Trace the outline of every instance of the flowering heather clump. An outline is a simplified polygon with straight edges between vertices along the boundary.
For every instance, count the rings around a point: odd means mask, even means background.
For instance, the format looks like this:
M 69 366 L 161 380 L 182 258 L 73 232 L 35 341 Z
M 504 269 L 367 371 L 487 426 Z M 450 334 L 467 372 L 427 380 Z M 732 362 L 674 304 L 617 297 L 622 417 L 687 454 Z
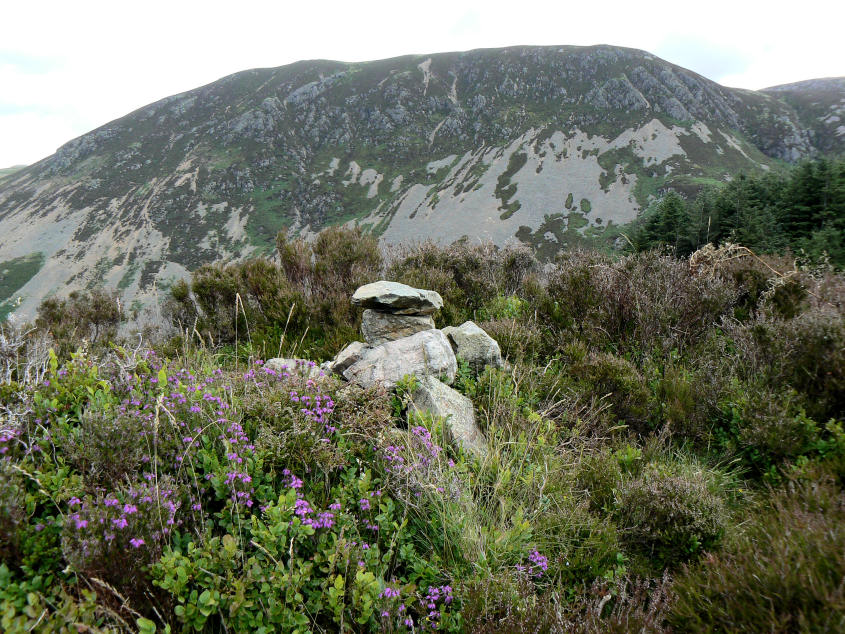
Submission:
M 125 577 L 126 570 L 140 568 L 157 560 L 172 535 L 183 523 L 179 513 L 181 504 L 176 491 L 170 486 L 171 478 L 165 478 L 159 483 L 144 482 L 117 492 L 104 495 L 74 497 L 69 500 L 62 531 L 62 545 L 66 558 L 76 570 L 119 584 Z
M 529 555 L 529 564 L 517 564 L 516 569 L 521 573 L 526 573 L 531 576 L 537 578 L 542 577 L 544 573 L 548 570 L 548 558 L 535 549 Z
M 429 429 L 422 425 L 415 425 L 410 430 L 403 443 L 386 445 L 382 451 L 382 457 L 389 480 L 396 495 L 410 500 L 421 497 L 424 491 L 433 487 L 436 494 L 457 497 L 460 493 L 461 486 L 455 470 L 455 462 L 449 458 L 443 448 L 435 442 Z

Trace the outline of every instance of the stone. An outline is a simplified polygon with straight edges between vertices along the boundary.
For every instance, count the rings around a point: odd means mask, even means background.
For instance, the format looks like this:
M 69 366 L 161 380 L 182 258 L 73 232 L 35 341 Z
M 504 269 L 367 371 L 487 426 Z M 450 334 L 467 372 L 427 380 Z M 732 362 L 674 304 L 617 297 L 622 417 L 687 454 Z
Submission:
M 448 337 L 457 356 L 465 360 L 477 372 L 481 372 L 487 365 L 499 368 L 504 367 L 501 351 L 497 342 L 472 321 L 467 321 L 457 327 L 448 327 L 443 329 L 444 334 Z
M 393 387 L 406 375 L 421 376 L 440 376 L 450 383 L 454 380 L 457 369 L 457 362 L 453 351 L 443 332 L 435 329 L 421 332 L 365 350 L 361 359 L 354 363 L 343 372 L 344 378 L 365 388 L 380 384 L 389 389 Z
M 409 315 L 397 314 L 371 309 L 365 309 L 362 316 L 361 333 L 367 343 L 373 346 L 405 337 L 427 330 L 435 329 L 434 319 L 429 315 Z
M 264 368 L 270 369 L 278 373 L 287 372 L 291 375 L 297 374 L 309 378 L 316 378 L 322 375 L 322 371 L 318 365 L 312 361 L 295 358 L 272 358 L 264 362 Z
M 421 378 L 412 396 L 412 405 L 416 411 L 426 413 L 444 419 L 444 429 L 450 442 L 478 458 L 484 458 L 487 454 L 487 442 L 476 422 L 474 408 L 471 400 L 433 377 L 429 376 Z
M 342 374 L 349 367 L 360 360 L 368 346 L 361 342 L 356 341 L 350 344 L 338 353 L 330 363 L 330 370 L 335 373 Z
M 365 308 L 372 308 L 407 315 L 424 315 L 434 313 L 443 306 L 443 300 L 437 292 L 429 290 L 417 289 L 400 283 L 388 281 L 379 281 L 359 287 L 352 296 L 351 304 Z

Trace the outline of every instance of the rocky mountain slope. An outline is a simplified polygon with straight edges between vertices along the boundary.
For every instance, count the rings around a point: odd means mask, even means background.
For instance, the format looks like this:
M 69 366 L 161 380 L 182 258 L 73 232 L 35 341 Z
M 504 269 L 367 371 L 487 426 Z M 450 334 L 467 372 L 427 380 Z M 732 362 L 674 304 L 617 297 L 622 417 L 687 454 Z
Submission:
M 445 243 L 461 238 L 527 242 L 546 254 L 587 237 L 610 237 L 664 188 L 693 189 L 745 171 L 765 170 L 818 153 L 841 153 L 845 147 L 841 116 L 845 93 L 842 79 L 818 80 L 756 92 L 727 88 L 642 51 L 606 46 L 587 47 L 523 47 L 397 58 L 367 63 L 308 61 L 277 68 L 245 71 L 145 107 L 65 144 L 54 155 L 0 180 L 0 302 L 26 316 L 50 293 L 100 284 L 119 288 L 127 302 L 148 302 L 160 288 L 203 263 L 270 251 L 277 231 L 306 235 L 330 224 L 357 222 L 389 243 L 430 238 Z
M 812 143 L 823 154 L 841 154 L 845 146 L 845 77 L 810 80 L 768 88 L 762 91 L 790 105 L 796 112 L 803 127 L 807 128 Z

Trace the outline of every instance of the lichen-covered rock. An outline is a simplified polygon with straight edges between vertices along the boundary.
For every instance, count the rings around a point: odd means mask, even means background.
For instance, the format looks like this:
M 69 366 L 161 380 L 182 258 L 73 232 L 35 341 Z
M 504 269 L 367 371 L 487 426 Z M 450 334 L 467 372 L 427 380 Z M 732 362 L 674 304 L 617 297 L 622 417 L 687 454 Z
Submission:
M 373 308 L 398 314 L 411 315 L 425 315 L 434 313 L 443 306 L 443 301 L 440 295 L 434 291 L 414 288 L 404 284 L 384 280 L 364 285 L 356 290 L 351 300 L 353 305 L 365 308 Z
M 454 349 L 456 355 L 465 360 L 476 371 L 480 373 L 487 365 L 499 368 L 504 367 L 501 351 L 497 342 L 472 321 L 467 321 L 457 327 L 448 327 L 443 329 L 443 333 L 447 336 Z
M 429 315 L 405 315 L 371 309 L 365 309 L 362 318 L 361 333 L 367 343 L 374 346 L 387 342 L 410 336 L 419 332 L 435 328 L 434 319 Z
M 338 353 L 330 363 L 330 370 L 335 373 L 342 374 L 348 368 L 359 360 L 360 360 L 368 346 L 361 342 L 356 341 L 350 344 Z
M 476 423 L 473 405 L 469 399 L 435 378 L 430 376 L 421 378 L 412 396 L 412 406 L 419 412 L 424 412 L 444 419 L 444 427 L 450 442 L 479 458 L 485 457 L 487 453 L 487 442 Z
M 430 376 L 442 377 L 449 383 L 454 380 L 457 369 L 456 359 L 451 346 L 443 333 L 437 329 L 423 331 L 411 336 L 388 342 L 364 351 L 362 358 L 345 370 L 342 375 L 348 380 L 367 388 L 377 384 L 392 389 L 406 374 L 419 377 Z
M 315 362 L 303 359 L 293 358 L 271 358 L 264 363 L 264 367 L 278 373 L 287 373 L 291 375 L 296 375 L 305 376 L 309 378 L 316 378 L 321 376 L 322 372 L 320 368 Z

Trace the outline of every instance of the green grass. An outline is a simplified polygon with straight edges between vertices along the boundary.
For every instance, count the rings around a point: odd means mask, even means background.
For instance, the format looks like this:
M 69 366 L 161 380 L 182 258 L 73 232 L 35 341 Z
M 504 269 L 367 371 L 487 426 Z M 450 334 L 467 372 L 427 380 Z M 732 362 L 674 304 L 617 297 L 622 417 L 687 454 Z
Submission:
M 4 320 L 14 309 L 14 293 L 24 286 L 30 279 L 36 275 L 43 265 L 45 260 L 44 253 L 37 252 L 0 263 L 0 303 L 0 321 Z

